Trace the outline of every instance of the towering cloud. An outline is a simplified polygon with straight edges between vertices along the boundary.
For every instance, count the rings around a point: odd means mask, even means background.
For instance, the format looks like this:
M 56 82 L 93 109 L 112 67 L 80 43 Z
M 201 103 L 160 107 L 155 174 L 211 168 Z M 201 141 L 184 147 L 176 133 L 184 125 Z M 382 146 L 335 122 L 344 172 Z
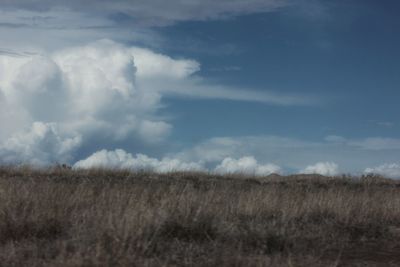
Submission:
M 155 79 L 166 76 L 181 79 L 186 77 L 199 67 L 195 61 L 176 60 L 139 48 L 128 48 L 111 41 L 103 40 L 85 46 L 66 49 L 50 55 L 14 56 L 0 54 L 0 94 L 1 108 L 0 123 L 2 127 L 0 138 L 0 151 L 4 162 L 13 159 L 31 162 L 49 163 L 73 158 L 75 152 L 82 146 L 92 146 L 98 149 L 111 142 L 126 142 L 127 145 L 136 140 L 149 143 L 160 141 L 167 136 L 173 126 L 156 116 L 161 96 L 159 92 L 150 88 L 136 86 L 136 78 L 144 76 L 151 76 Z M 160 61 L 164 69 L 158 70 L 151 66 L 159 66 Z M 136 55 L 139 59 L 136 66 L 134 59 Z M 150 60 L 142 59 L 149 56 Z
M 200 69 L 200 63 L 189 59 L 176 59 L 139 47 L 130 47 L 108 40 L 102 40 L 79 46 L 58 50 L 53 53 L 32 54 L 22 53 L 0 53 L 0 123 L 2 127 L 0 134 L 0 152 L 2 162 L 17 159 L 26 162 L 52 163 L 58 161 L 73 160 L 105 148 L 110 149 L 121 147 L 132 152 L 139 143 L 141 147 L 164 141 L 173 127 L 169 122 L 159 115 L 162 97 L 166 95 L 176 95 L 199 98 L 214 98 L 263 102 L 277 104 L 299 104 L 294 97 L 275 95 L 214 86 L 204 83 L 202 79 L 193 75 Z M 45 139 L 49 136 L 54 136 L 51 147 L 47 145 Z M 27 151 L 17 148 L 15 140 L 19 140 L 22 147 L 29 147 Z M 66 150 L 64 142 L 75 144 Z M 62 152 L 56 151 L 59 147 Z M 48 129 L 43 131 L 38 128 Z

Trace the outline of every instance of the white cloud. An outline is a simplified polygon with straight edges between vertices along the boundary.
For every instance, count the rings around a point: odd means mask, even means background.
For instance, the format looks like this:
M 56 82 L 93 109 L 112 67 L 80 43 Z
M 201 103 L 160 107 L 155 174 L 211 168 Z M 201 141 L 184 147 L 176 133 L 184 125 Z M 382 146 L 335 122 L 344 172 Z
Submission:
M 69 130 L 74 130 L 88 134 L 101 130 L 105 136 L 115 138 L 128 135 L 135 131 L 139 134 L 144 131 L 143 139 L 148 137 L 146 129 L 151 125 L 158 125 L 158 127 L 152 127 L 153 135 L 164 136 L 169 130 L 169 126 L 162 122 L 150 118 L 152 113 L 157 110 L 161 96 L 157 93 L 148 91 L 135 86 L 136 68 L 133 55 L 130 50 L 114 42 L 103 40 L 86 46 L 73 48 L 60 51 L 52 55 L 17 58 L 6 56 L 0 56 L 0 70 L 7 70 L 1 73 L 0 87 L 7 102 L 17 108 L 23 109 L 31 117 L 29 121 L 57 122 Z M 6 126 L 8 122 L 3 122 Z
M 46 125 L 50 123 L 57 126 L 59 132 L 68 136 L 81 136 L 83 145 L 98 142 L 101 146 L 117 141 L 135 142 L 135 139 L 151 143 L 163 140 L 169 133 L 172 127 L 169 123 L 154 116 L 160 105 L 161 95 L 157 92 L 138 87 L 135 83 L 137 67 L 134 62 L 134 55 L 130 49 L 111 41 L 104 40 L 81 47 L 76 47 L 59 51 L 51 55 L 36 55 L 20 57 L 15 57 L 7 55 L 0 55 L 0 91 L 2 107 L 12 107 L 12 109 L 6 108 L 8 115 L 0 115 L 2 130 L 0 136 L 0 146 L 8 151 L 14 150 L 21 154 L 21 161 L 29 154 L 14 146 L 4 146 L 23 134 L 28 126 L 37 129 L 36 122 Z M 180 67 L 186 69 L 186 64 L 169 58 L 170 66 L 166 66 L 164 72 L 168 74 L 172 68 L 174 72 Z M 51 162 L 59 159 L 59 154 L 55 153 L 51 157 L 46 154 L 41 160 Z M 29 140 L 38 142 L 38 147 L 41 143 L 41 138 Z M 36 150 L 40 150 L 37 146 L 31 144 Z M 41 149 L 47 151 L 45 145 Z M 152 77 L 158 79 L 157 74 Z
M 81 137 L 78 135 L 70 137 L 60 133 L 59 129 L 56 124 L 49 123 L 35 122 L 28 131 L 16 134 L 0 145 L 0 160 L 7 163 L 11 162 L 24 163 L 28 163 L 38 165 L 44 165 L 49 163 L 64 162 L 71 160 L 71 153 L 79 147 L 81 143 Z
M 134 56 L 135 54 L 135 62 L 139 67 L 137 73 L 138 77 L 144 79 L 152 79 L 155 77 L 165 78 L 180 79 L 185 78 L 200 70 L 200 65 L 197 61 L 184 59 L 178 60 L 173 59 L 165 55 L 155 53 L 148 49 L 136 47 L 133 47 L 129 49 Z
M 257 175 L 268 175 L 272 173 L 281 173 L 281 168 L 274 164 L 259 164 L 255 158 L 251 156 L 247 156 L 238 159 L 234 159 L 229 157 L 224 159 L 220 164 L 216 166 L 215 171 L 217 173 L 223 173 L 221 174 L 229 173 L 227 174 L 234 173 L 244 174 Z
M 364 172 L 364 173 L 369 174 L 378 174 L 388 178 L 400 179 L 400 164 L 393 163 L 389 164 L 387 163 L 376 167 L 370 168 L 366 168 Z
M 170 122 L 160 115 L 163 97 L 167 96 L 259 102 L 278 105 L 300 105 L 313 103 L 312 99 L 269 92 L 227 87 L 210 83 L 196 74 L 201 69 L 198 61 L 190 59 L 177 59 L 142 47 L 121 45 L 121 43 L 144 43 L 156 48 L 160 38 L 150 26 L 166 25 L 186 20 L 208 20 L 258 12 L 269 12 L 287 4 L 286 0 L 210 1 L 135 1 L 118 0 L 114 1 L 86 1 L 32 0 L 2 0 L 0 10 L 0 93 L 0 153 L 5 156 L 5 144 L 14 138 L 25 134 L 38 123 L 55 125 L 59 134 L 68 138 L 81 138 L 78 147 L 70 151 L 70 155 L 61 157 L 55 152 L 52 158 L 49 153 L 38 153 L 38 161 L 50 163 L 59 160 L 79 158 L 81 154 L 87 154 L 103 148 L 111 149 L 122 147 L 130 151 L 138 147 L 149 146 L 165 141 L 173 128 Z M 20 153 L 24 161 L 27 154 L 15 148 L 13 159 Z M 47 149 L 38 145 L 34 150 Z M 13 151 L 9 146 L 7 156 Z
M 177 158 L 165 157 L 160 160 L 142 154 L 138 154 L 135 156 L 121 149 L 117 149 L 113 151 L 102 150 L 95 153 L 83 160 L 79 161 L 74 164 L 74 168 L 94 168 L 98 167 L 122 169 L 143 170 L 150 170 L 163 173 L 165 172 L 178 171 L 208 171 L 201 161 L 197 162 L 188 162 Z M 272 173 L 280 173 L 281 171 L 280 167 L 274 164 L 259 164 L 255 158 L 250 156 L 237 159 L 225 158 L 215 167 L 214 172 L 220 174 L 230 174 L 235 173 L 251 175 L 268 175 Z
M 332 162 L 319 162 L 314 165 L 307 166 L 306 168 L 301 171 L 300 172 L 300 173 L 307 174 L 318 174 L 328 176 L 334 176 L 338 174 L 339 173 L 339 169 L 337 164 Z
M 0 146 L 16 136 L 23 134 L 36 122 L 55 125 L 63 135 L 81 138 L 81 146 L 76 153 L 78 157 L 80 149 L 91 149 L 85 153 L 105 148 L 114 148 L 118 145 L 130 150 L 139 142 L 149 144 L 162 142 L 172 130 L 173 126 L 165 119 L 157 115 L 162 105 L 162 97 L 166 95 L 201 98 L 211 98 L 261 102 L 277 104 L 297 104 L 292 98 L 284 96 L 272 96 L 265 93 L 258 93 L 209 85 L 200 77 L 193 75 L 201 68 L 198 62 L 188 59 L 177 59 L 142 48 L 125 46 L 109 40 L 101 40 L 86 45 L 63 49 L 47 54 L 15 54 L 6 53 L 0 54 L 0 122 L 2 126 L 0 133 Z M 51 162 L 47 154 L 42 160 Z M 58 154 L 54 154 L 53 161 L 58 160 Z
M 93 154 L 86 159 L 77 162 L 74 166 L 74 168 L 94 168 L 99 167 L 123 169 L 142 170 L 150 170 L 163 173 L 165 172 L 180 171 L 201 171 L 205 169 L 200 163 L 184 162 L 177 159 L 168 158 L 164 158 L 160 160 L 146 156 L 142 154 L 138 154 L 135 156 L 121 149 L 117 149 L 114 151 L 101 150 Z

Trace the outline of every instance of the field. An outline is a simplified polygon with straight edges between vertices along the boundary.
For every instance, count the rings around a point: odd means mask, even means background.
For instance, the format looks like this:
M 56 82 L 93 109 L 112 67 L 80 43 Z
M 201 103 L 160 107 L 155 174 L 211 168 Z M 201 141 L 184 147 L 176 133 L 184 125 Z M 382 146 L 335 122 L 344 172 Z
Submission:
M 176 173 L 162 174 L 109 170 L 74 170 L 58 167 L 38 170 L 28 167 L 0 167 L 0 266 L 400 266 L 400 182 L 378 177 L 341 177 L 331 178 L 313 175 L 250 177 L 242 175 L 230 175 L 222 176 L 198 173 Z

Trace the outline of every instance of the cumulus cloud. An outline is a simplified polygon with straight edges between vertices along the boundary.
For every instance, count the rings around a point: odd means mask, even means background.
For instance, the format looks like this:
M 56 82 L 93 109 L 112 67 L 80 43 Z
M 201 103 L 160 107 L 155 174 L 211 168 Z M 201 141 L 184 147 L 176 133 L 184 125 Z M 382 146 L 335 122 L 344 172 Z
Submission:
M 400 179 L 400 164 L 394 163 L 388 164 L 390 163 L 387 163 L 376 167 L 368 168 L 365 169 L 364 173 L 369 174 L 378 174 L 388 178 L 399 179 Z
M 237 159 L 231 158 L 229 157 L 224 159 L 220 164 L 216 166 L 215 171 L 217 173 L 225 174 L 238 173 L 242 174 L 259 175 L 268 175 L 274 173 L 281 173 L 281 168 L 274 164 L 259 164 L 255 158 L 251 156 L 247 156 Z
M 130 47 L 108 40 L 100 40 L 83 46 L 79 46 L 58 50 L 53 53 L 37 54 L 14 54 L 6 53 L 0 54 L 0 120 L 2 127 L 0 134 L 0 146 L 4 149 L 4 144 L 17 136 L 24 135 L 28 128 L 35 128 L 34 123 L 50 124 L 68 138 L 80 137 L 80 147 L 70 151 L 79 155 L 83 149 L 86 154 L 106 147 L 115 148 L 116 144 L 130 150 L 134 148 L 135 143 L 153 144 L 161 142 L 169 135 L 173 127 L 169 122 L 158 114 L 162 105 L 162 96 L 169 95 L 202 98 L 214 98 L 282 104 L 287 100 L 285 96 L 275 98 L 265 93 L 254 94 L 250 91 L 230 90 L 206 84 L 203 79 L 194 75 L 200 68 L 200 64 L 195 60 L 185 59 L 176 59 L 139 47 Z M 41 161 L 50 161 L 50 157 L 46 154 Z M 59 160 L 59 154 L 55 153 L 53 161 Z M 63 158 L 75 158 L 71 155 Z M 12 147 L 6 149 L 11 152 Z
M 25 132 L 15 134 L 0 145 L 0 161 L 6 162 L 29 163 L 37 165 L 44 165 L 49 163 L 64 162 L 71 160 L 71 154 L 81 145 L 81 137 L 77 135 L 69 137 L 60 132 L 56 124 L 50 123 L 34 122 L 31 128 Z
M 177 159 L 167 158 L 167 157 L 160 160 L 142 154 L 138 154 L 135 156 L 121 149 L 117 149 L 113 151 L 103 150 L 96 152 L 87 158 L 74 164 L 74 168 L 93 168 L 100 167 L 121 169 L 144 170 L 149 170 L 162 173 L 176 171 L 201 171 L 205 168 L 199 163 L 190 162 L 188 163 Z
M 0 117 L 2 127 L 0 143 L 2 150 L 13 151 L 21 154 L 21 159 L 26 159 L 30 152 L 24 152 L 20 149 L 9 144 L 21 139 L 21 146 L 27 138 L 34 151 L 42 150 L 46 152 L 48 148 L 41 140 L 50 135 L 40 135 L 36 138 L 28 138 L 38 133 L 39 125 L 51 125 L 49 133 L 61 133 L 74 138 L 79 137 L 82 145 L 86 145 L 90 142 L 108 144 L 113 141 L 127 142 L 137 140 L 151 143 L 163 140 L 171 130 L 172 126 L 167 122 L 158 118 L 155 114 L 159 107 L 161 96 L 158 92 L 136 86 L 137 70 L 142 65 L 135 65 L 134 58 L 142 50 L 134 50 L 111 41 L 103 40 L 84 46 L 62 50 L 50 55 L 36 55 L 20 57 L 15 57 L 8 55 L 0 55 L 0 95 L 1 107 L 6 111 Z M 191 62 L 175 60 L 165 57 L 168 61 L 165 65 L 164 76 L 173 75 L 177 72 L 184 73 Z M 33 156 L 45 161 L 49 161 L 51 156 L 39 154 Z M 58 153 L 53 152 L 53 160 L 61 160 Z M 33 134 L 25 134 L 28 127 L 33 128 Z M 54 142 L 59 141 L 62 146 L 63 138 L 53 138 Z M 146 76 L 146 68 L 140 72 Z M 157 74 L 153 74 L 153 78 L 157 79 Z M 158 55 L 159 60 L 164 58 Z
M 211 83 L 198 75 L 201 63 L 191 59 L 177 59 L 143 47 L 123 45 L 128 43 L 143 44 L 147 47 L 156 47 L 160 37 L 153 26 L 171 25 L 180 21 L 217 19 L 257 12 L 271 12 L 287 4 L 287 0 L 213 1 L 153 1 L 103 0 L 97 1 L 21 0 L 2 0 L 0 10 L 0 105 L 0 161 L 16 161 L 51 163 L 57 161 L 73 161 L 103 148 L 112 149 L 119 147 L 132 151 L 163 143 L 173 130 L 173 125 L 161 113 L 163 105 L 162 98 L 166 96 L 209 99 L 222 99 L 258 102 L 277 105 L 311 105 L 315 101 L 308 97 L 253 90 L 245 88 L 233 88 Z M 43 137 L 30 138 L 39 124 L 46 125 L 49 133 Z M 64 140 L 79 140 L 72 149 L 59 153 L 56 147 L 62 147 Z M 9 144 L 20 138 L 29 143 L 27 152 Z M 42 140 L 51 137 L 59 144 L 50 149 Z
M 301 171 L 300 172 L 300 173 L 307 174 L 318 174 L 328 176 L 334 176 L 338 174 L 339 173 L 339 169 L 337 164 L 332 162 L 319 162 L 314 165 L 307 166 L 306 168 Z
M 177 158 L 165 157 L 160 160 L 158 159 L 149 157 L 143 154 L 138 154 L 135 156 L 121 149 L 117 149 L 113 151 L 101 150 L 93 154 L 87 158 L 79 161 L 74 164 L 74 168 L 84 168 L 82 169 L 100 167 L 121 169 L 144 170 L 149 170 L 162 173 L 176 171 L 209 171 L 204 166 L 203 162 L 187 162 Z M 220 174 L 230 174 L 235 173 L 253 175 L 268 175 L 272 173 L 280 173 L 281 171 L 279 166 L 272 164 L 259 164 L 255 158 L 250 156 L 237 159 L 226 158 L 215 167 L 214 172 Z

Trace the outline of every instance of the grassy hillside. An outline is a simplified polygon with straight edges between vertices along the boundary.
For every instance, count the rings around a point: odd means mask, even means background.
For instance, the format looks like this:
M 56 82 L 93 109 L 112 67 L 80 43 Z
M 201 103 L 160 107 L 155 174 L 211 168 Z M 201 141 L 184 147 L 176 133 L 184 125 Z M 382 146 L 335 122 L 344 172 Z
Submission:
M 265 177 L 219 176 L 196 173 L 182 173 L 160 174 L 99 170 L 77 171 L 60 168 L 36 170 L 29 168 L 0 167 L 0 266 L 356 266 L 364 264 L 375 266 L 400 266 L 400 182 L 374 177 L 354 178 L 329 178 L 317 176 Z

